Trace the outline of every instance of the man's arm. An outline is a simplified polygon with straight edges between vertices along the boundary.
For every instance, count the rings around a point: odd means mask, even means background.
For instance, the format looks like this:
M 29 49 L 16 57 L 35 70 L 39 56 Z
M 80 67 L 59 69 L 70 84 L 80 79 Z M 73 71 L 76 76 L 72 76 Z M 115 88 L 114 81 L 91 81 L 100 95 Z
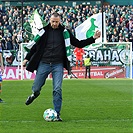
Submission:
M 69 32 L 70 34 L 70 39 L 71 45 L 76 46 L 74 47 L 82 48 L 93 43 L 95 43 L 95 40 L 99 38 L 101 36 L 101 32 L 100 31 L 96 31 L 93 37 L 92 37 L 82 40 L 79 41 L 77 38 L 75 38 L 71 32 Z

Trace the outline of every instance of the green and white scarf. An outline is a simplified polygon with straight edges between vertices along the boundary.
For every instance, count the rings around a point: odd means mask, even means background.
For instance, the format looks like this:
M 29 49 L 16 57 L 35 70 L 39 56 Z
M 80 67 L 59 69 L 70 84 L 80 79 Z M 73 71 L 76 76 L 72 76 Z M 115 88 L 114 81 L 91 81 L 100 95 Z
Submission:
M 69 61 L 71 61 L 71 49 L 70 44 L 71 46 L 70 41 L 70 36 L 69 32 L 65 29 L 64 28 L 63 34 L 65 42 L 66 51 L 66 55 Z M 33 45 L 37 43 L 40 39 L 41 37 L 45 32 L 45 30 L 43 29 L 41 30 L 40 30 L 38 34 L 35 36 L 34 40 L 29 43 L 25 45 L 23 45 L 24 50 L 27 52 L 29 52 Z
M 70 41 L 70 36 L 69 32 L 65 29 L 64 28 L 63 35 L 65 40 L 66 54 L 67 57 L 70 62 L 71 60 L 71 49 L 70 44 L 71 46 Z

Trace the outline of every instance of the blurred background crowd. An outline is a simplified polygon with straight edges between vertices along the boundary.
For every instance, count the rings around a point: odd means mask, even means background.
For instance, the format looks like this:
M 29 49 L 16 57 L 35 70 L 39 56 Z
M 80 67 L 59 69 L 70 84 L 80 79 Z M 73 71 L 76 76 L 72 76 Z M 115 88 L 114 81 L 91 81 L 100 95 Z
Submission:
M 32 14 L 35 9 L 37 9 L 39 13 L 42 17 L 44 21 L 48 22 L 49 20 L 50 14 L 55 11 L 56 11 L 61 14 L 62 20 L 62 24 L 63 24 L 68 28 L 70 29 L 74 36 L 75 34 L 75 28 L 82 23 L 89 17 L 97 13 L 102 12 L 102 8 L 96 5 L 92 6 L 93 5 L 85 5 L 79 4 L 81 5 L 76 5 L 75 7 L 63 6 L 56 5 L 56 6 L 45 5 L 43 2 L 42 4 L 31 6 L 24 6 L 23 9 L 23 25 L 26 25 Z M 133 42 L 133 7 L 132 5 L 126 6 L 106 5 L 103 10 L 104 10 L 106 17 L 106 30 L 107 42 Z M 1 3 L 0 8 L 0 42 L 2 46 L 3 50 L 14 50 L 18 49 L 21 42 L 27 42 L 30 40 L 29 39 L 25 33 L 25 32 L 22 25 L 22 11 L 21 7 L 10 6 L 8 7 L 3 7 Z M 23 38 L 22 35 L 22 30 L 23 32 Z

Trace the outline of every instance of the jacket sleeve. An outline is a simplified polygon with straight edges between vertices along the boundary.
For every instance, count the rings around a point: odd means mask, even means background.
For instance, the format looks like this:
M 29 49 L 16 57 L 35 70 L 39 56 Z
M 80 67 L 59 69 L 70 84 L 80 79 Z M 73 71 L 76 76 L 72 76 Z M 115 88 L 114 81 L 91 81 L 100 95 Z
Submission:
M 92 37 L 82 40 L 78 40 L 76 37 L 75 38 L 71 32 L 69 32 L 70 34 L 70 39 L 71 45 L 76 46 L 74 47 L 82 48 L 93 43 L 95 43 L 95 39 Z

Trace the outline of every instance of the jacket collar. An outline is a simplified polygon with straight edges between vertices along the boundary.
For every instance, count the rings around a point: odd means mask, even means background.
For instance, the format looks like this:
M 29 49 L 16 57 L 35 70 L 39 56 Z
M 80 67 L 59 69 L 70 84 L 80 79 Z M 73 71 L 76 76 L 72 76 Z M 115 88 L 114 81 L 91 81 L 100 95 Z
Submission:
M 59 27 L 63 32 L 65 28 L 63 25 L 59 24 Z M 50 26 L 50 22 L 48 25 L 44 27 L 45 30 L 49 29 L 47 28 L 52 26 Z

